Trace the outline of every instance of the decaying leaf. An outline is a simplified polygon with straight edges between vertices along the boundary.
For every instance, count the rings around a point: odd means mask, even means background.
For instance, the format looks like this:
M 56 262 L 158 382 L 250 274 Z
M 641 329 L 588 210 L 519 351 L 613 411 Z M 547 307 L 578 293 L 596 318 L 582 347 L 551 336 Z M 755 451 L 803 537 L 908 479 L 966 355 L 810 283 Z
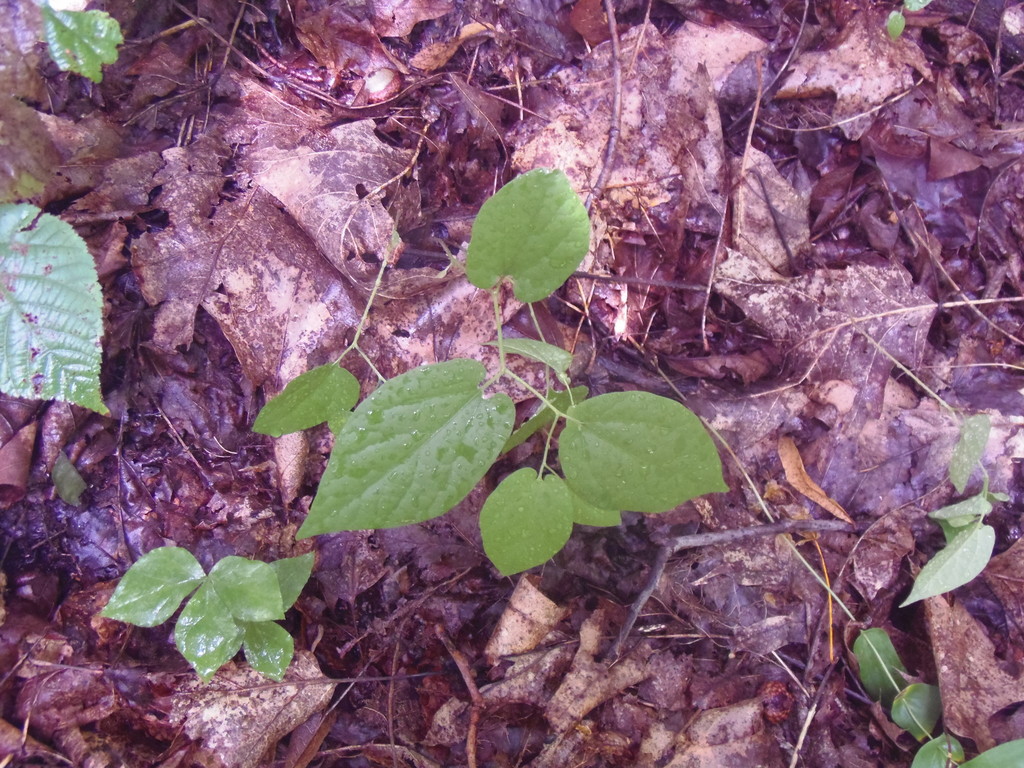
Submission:
M 830 92 L 837 96 L 833 116 L 847 136 L 852 139 L 860 138 L 873 122 L 873 110 L 886 100 L 911 88 L 920 75 L 931 79 L 931 70 L 920 49 L 906 36 L 893 41 L 885 31 L 883 22 L 874 14 L 866 12 L 855 16 L 840 39 L 829 50 L 805 52 L 795 60 L 792 71 L 777 94 L 777 98 L 808 98 Z
M 778 451 L 784 470 L 787 481 L 800 493 L 823 508 L 835 517 L 852 525 L 853 521 L 839 503 L 827 495 L 820 486 L 807 474 L 799 451 L 792 437 L 786 435 L 779 438 Z
M 192 690 L 181 690 L 177 692 L 171 718 L 189 738 L 200 741 L 223 768 L 253 768 L 262 764 L 265 752 L 312 715 L 328 706 L 336 684 L 324 679 L 312 655 L 299 651 L 281 684 L 267 686 L 265 678 L 248 667 L 230 664 L 222 668 L 210 684 L 203 686 L 196 683 Z
M 523 576 L 519 580 L 485 649 L 485 657 L 492 666 L 502 657 L 532 651 L 566 614 L 566 609 L 549 600 L 538 588 L 530 576 Z

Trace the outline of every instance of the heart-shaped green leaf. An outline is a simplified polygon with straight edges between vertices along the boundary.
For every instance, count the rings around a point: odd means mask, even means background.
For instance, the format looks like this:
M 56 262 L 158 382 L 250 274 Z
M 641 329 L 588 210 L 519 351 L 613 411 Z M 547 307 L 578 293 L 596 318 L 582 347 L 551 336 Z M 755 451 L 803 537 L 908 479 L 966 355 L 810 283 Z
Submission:
M 507 476 L 491 494 L 484 504 L 480 514 L 480 526 L 485 553 L 503 575 L 511 575 L 544 563 L 560 550 L 571 535 L 573 510 L 569 490 L 560 477 L 550 475 L 541 479 L 534 469 L 523 468 Z
M 280 619 L 284 618 L 281 589 L 277 574 L 269 564 L 235 556 L 229 556 L 222 559 L 211 569 L 207 583 L 214 588 L 233 619 L 237 621 L 255 622 Z
M 959 768 L 1007 768 L 1011 766 L 1017 766 L 1024 765 L 1024 740 L 1020 739 L 998 745 L 986 751 L 977 757 L 962 764 Z
M 294 640 L 284 628 L 273 622 L 247 623 L 243 624 L 243 648 L 248 662 L 254 670 L 276 681 L 280 681 L 284 676 L 294 654 Z
M 347 370 L 333 363 L 317 367 L 300 375 L 288 383 L 284 390 L 264 406 L 253 425 L 253 431 L 277 437 L 289 433 L 300 431 L 332 419 L 352 409 L 358 401 L 360 390 L 358 380 Z
M 195 590 L 206 577 L 202 567 L 191 553 L 179 547 L 162 547 L 150 551 L 133 564 L 121 580 L 101 615 L 105 617 L 144 627 L 153 627 L 166 621 L 180 605 L 181 601 Z
M 280 559 L 269 564 L 276 573 L 279 583 L 283 607 L 286 611 L 295 603 L 309 578 L 314 562 L 314 553 L 310 552 L 304 555 L 288 558 Z
M 512 278 L 515 296 L 523 302 L 539 301 L 554 292 L 578 267 L 589 249 L 590 225 L 587 213 L 564 173 L 558 170 L 537 169 L 516 177 L 483 204 L 474 223 L 466 258 L 466 274 L 472 285 L 490 290 L 504 277 Z
M 591 504 L 580 497 L 570 489 L 574 522 L 583 525 L 601 527 L 618 526 L 621 522 L 621 512 L 618 510 L 602 509 Z
M 566 481 L 574 492 L 597 507 L 655 513 L 665 511 L 703 494 L 726 490 L 719 457 L 711 439 L 696 416 L 677 402 L 645 392 L 622 392 L 602 395 L 574 406 L 568 412 L 568 422 L 559 439 L 559 457 Z
M 191 664 L 204 682 L 209 681 L 219 668 L 236 654 L 242 645 L 243 631 L 233 619 L 230 611 L 210 581 L 205 581 L 183 609 L 175 627 L 175 643 L 181 653 Z
M 438 517 L 464 498 L 490 467 L 510 433 L 514 417 L 514 403 L 502 393 L 485 400 L 479 386 L 487 372 L 478 361 L 459 359 L 421 367 L 387 381 L 357 407 L 337 436 L 333 451 L 308 517 L 297 534 L 301 538 L 334 531 L 395 527 Z
M 918 750 L 911 765 L 911 768 L 946 768 L 950 763 L 959 764 L 964 760 L 964 751 L 962 746 L 956 738 L 944 733 L 925 744 Z M 987 768 L 1000 768 L 1007 764 L 1000 763 L 987 766 Z

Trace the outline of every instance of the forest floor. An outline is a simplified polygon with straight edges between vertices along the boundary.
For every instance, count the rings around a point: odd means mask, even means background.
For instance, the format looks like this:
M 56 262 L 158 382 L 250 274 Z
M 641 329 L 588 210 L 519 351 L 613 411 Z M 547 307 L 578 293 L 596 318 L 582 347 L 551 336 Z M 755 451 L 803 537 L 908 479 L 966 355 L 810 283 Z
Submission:
M 852 643 L 865 628 L 886 629 L 913 680 L 939 687 L 944 732 L 957 736 L 970 756 L 1024 735 L 1024 543 L 1024 340 L 1023 6 L 934 1 L 893 41 L 885 29 L 892 4 L 621 0 L 610 23 L 602 0 L 426 0 L 107 3 L 127 39 L 99 85 L 56 70 L 36 45 L 20 60 L 43 122 L 56 176 L 36 202 L 74 226 L 94 255 L 106 302 L 102 386 L 109 417 L 59 403 L 0 398 L 2 602 L 0 606 L 0 765 L 107 766 L 578 766 L 909 766 L 919 745 L 862 686 Z M 578 527 L 562 553 L 526 574 L 504 579 L 484 556 L 477 519 L 485 493 L 516 467 L 538 465 L 543 445 L 516 448 L 448 515 L 408 527 L 332 534 L 296 541 L 332 446 L 327 425 L 275 439 L 251 431 L 260 408 L 295 376 L 342 354 L 382 273 L 356 354 L 342 360 L 368 393 L 384 377 L 461 355 L 493 364 L 491 295 L 470 286 L 458 268 L 480 204 L 517 174 L 539 167 L 562 169 L 590 211 L 593 242 L 579 273 L 533 311 L 544 335 L 574 353 L 573 379 L 596 393 L 641 389 L 683 401 L 716 436 L 729 489 L 659 515 L 625 514 L 619 527 Z M 189 549 L 207 570 L 228 554 L 268 561 L 316 551 L 314 574 L 283 624 L 295 641 L 296 657 L 283 683 L 269 683 L 237 657 L 204 686 L 174 646 L 174 621 L 144 630 L 99 616 L 121 576 L 143 553 L 167 544 Z M 930 513 L 977 492 L 1007 495 L 984 518 L 995 531 L 994 554 L 979 576 L 956 590 L 902 607 L 918 572 L 946 543 Z M 948 472 L 964 418 L 983 413 L 992 425 L 977 471 L 958 494 Z M 50 472 L 63 451 L 87 483 L 77 506 L 57 496 Z M 531 313 L 511 301 L 505 308 L 506 334 L 531 334 Z M 817 533 L 779 532 L 770 522 L 828 520 Z M 512 392 L 521 419 L 537 406 L 525 392 Z

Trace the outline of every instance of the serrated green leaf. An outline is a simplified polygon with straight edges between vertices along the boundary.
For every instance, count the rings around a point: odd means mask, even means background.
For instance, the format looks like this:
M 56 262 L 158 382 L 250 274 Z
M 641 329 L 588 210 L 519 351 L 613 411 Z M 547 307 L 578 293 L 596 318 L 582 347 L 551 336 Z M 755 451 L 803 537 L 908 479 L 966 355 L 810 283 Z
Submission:
M 234 656 L 242 646 L 243 630 L 231 616 L 231 612 L 209 580 L 200 587 L 182 610 L 175 628 L 175 645 L 194 668 L 204 682 L 208 682 L 220 667 Z
M 910 594 L 900 607 L 904 607 L 917 601 L 945 593 L 968 583 L 981 573 L 991 557 L 995 541 L 995 531 L 991 526 L 981 524 L 963 529 L 922 568 L 916 579 Z
M 85 482 L 78 471 L 63 451 L 59 451 L 51 474 L 51 478 L 60 498 L 67 503 L 73 506 L 79 506 L 81 495 L 87 487 Z
M 504 575 L 508 576 L 544 563 L 562 549 L 572 532 L 572 504 L 569 490 L 560 477 L 550 475 L 541 479 L 534 469 L 523 468 L 507 476 L 491 494 L 483 505 L 480 515 L 480 526 L 485 553 L 498 570 Z
M 275 622 L 243 623 L 243 647 L 247 661 L 254 670 L 276 681 L 281 681 L 294 655 L 294 640 L 285 629 Z
M 949 476 L 951 481 L 958 493 L 963 493 L 971 475 L 979 464 L 988 440 L 991 429 L 990 417 L 984 413 L 966 418 L 961 427 L 959 440 L 954 449 L 949 468 Z
M 279 582 L 283 607 L 286 611 L 295 603 L 310 576 L 314 561 L 314 553 L 310 552 L 304 555 L 288 558 L 280 559 L 269 564 L 274 569 Z
M 886 24 L 887 32 L 892 40 L 898 39 L 902 34 L 906 25 L 906 19 L 903 13 L 899 10 L 892 10 L 889 15 Z
M 523 302 L 539 301 L 557 290 L 578 267 L 589 249 L 590 225 L 588 214 L 561 170 L 537 169 L 516 177 L 483 204 L 474 222 L 466 258 L 466 276 L 474 286 L 491 289 L 504 277 L 512 278 L 515 296 Z
M 702 494 L 726 490 L 719 456 L 711 439 L 696 416 L 677 402 L 645 392 L 620 392 L 601 395 L 568 409 L 569 420 L 559 439 L 559 457 L 566 481 L 574 492 L 595 506 L 653 513 L 666 511 Z
M 902 675 L 906 670 L 886 631 L 880 628 L 871 628 L 861 632 L 854 643 L 853 651 L 858 661 L 861 682 L 870 697 L 887 707 L 891 706 L 893 699 L 904 686 Z
M 505 352 L 519 355 L 536 361 L 548 366 L 562 377 L 566 376 L 573 359 L 571 353 L 556 346 L 541 341 L 524 338 L 504 338 L 503 345 Z M 498 342 L 489 342 L 489 345 L 496 345 Z
M 944 733 L 925 744 L 919 749 L 912 763 L 911 768 L 947 768 L 949 762 L 960 763 L 964 758 L 964 750 L 956 738 Z
M 62 11 L 54 10 L 44 3 L 41 7 L 44 37 L 48 45 L 51 58 L 62 70 L 76 72 L 98 83 L 102 80 L 102 65 L 115 62 L 118 56 L 117 46 L 124 42 L 118 22 L 103 11 Z
M 214 588 L 235 621 L 255 622 L 275 620 L 284 618 L 281 588 L 275 569 L 266 563 L 235 556 L 229 556 L 222 559 L 211 569 L 207 583 Z
M 515 410 L 511 399 L 502 393 L 485 400 L 479 386 L 487 372 L 480 362 L 467 359 L 456 360 L 420 367 L 387 381 L 358 406 L 339 433 L 310 512 L 298 533 L 299 538 L 337 531 L 395 527 L 438 517 L 464 498 L 492 464 L 510 433 Z
M 500 452 L 505 453 L 523 443 L 539 430 L 551 424 L 555 418 L 555 413 L 545 405 L 533 416 L 521 425 L 508 439 Z M 569 390 L 557 391 L 549 390 L 546 394 L 548 401 L 556 408 L 564 412 L 568 410 L 574 402 L 579 402 L 585 399 L 589 391 L 587 387 L 580 385 Z
M 337 416 L 351 410 L 357 403 L 360 392 L 358 380 L 347 370 L 332 363 L 307 371 L 289 382 L 282 392 L 264 406 L 253 425 L 253 431 L 277 437 L 289 433 L 300 431 L 337 418 Z
M 920 683 L 913 683 L 899 692 L 893 701 L 891 713 L 892 720 L 919 741 L 929 739 L 942 713 L 941 695 L 937 686 Z
M 1011 766 L 1017 766 L 1024 765 L 1024 740 L 1018 739 L 997 746 L 962 764 L 959 768 L 1007 768 Z
M 591 504 L 570 490 L 574 522 L 583 525 L 599 527 L 609 527 L 621 524 L 621 512 L 617 510 L 602 509 Z
M 162 547 L 150 551 L 131 566 L 121 580 L 101 614 L 105 617 L 144 627 L 153 627 L 166 621 L 180 605 L 181 601 L 195 590 L 206 577 L 201 566 L 191 553 L 179 547 Z
M 982 493 L 967 499 L 941 508 L 929 513 L 929 517 L 935 520 L 946 520 L 954 527 L 961 527 L 988 514 L 992 510 L 992 506 Z
M 40 399 L 58 398 L 106 414 L 99 386 L 102 297 L 93 260 L 84 242 L 70 226 L 30 205 L 0 205 L 0 386 L 0 390 L 12 396 Z

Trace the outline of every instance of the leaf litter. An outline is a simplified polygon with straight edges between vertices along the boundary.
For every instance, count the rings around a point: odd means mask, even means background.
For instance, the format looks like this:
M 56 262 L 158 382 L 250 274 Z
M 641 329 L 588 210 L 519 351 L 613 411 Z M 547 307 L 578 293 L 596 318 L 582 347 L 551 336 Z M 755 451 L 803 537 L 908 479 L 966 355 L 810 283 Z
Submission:
M 789 10 L 693 3 L 623 4 L 617 11 L 617 67 L 602 4 L 404 2 L 296 4 L 287 15 L 272 3 L 220 8 L 126 10 L 121 21 L 132 44 L 96 88 L 40 69 L 27 35 L 34 6 L 18 2 L 2 39 L 2 80 L 20 98 L 7 131 L 34 137 L 25 154 L 3 154 L 3 186 L 61 213 L 86 239 L 99 266 L 107 302 L 106 419 L 54 404 L 0 399 L 0 497 L 7 591 L 0 654 L 10 661 L 0 731 L 2 754 L 106 766 L 125 754 L 133 765 L 389 764 L 436 765 L 771 765 L 910 764 L 907 741 L 847 687 L 854 625 L 830 605 L 795 553 L 826 572 L 861 625 L 887 628 L 914 675 L 941 687 L 946 728 L 980 749 L 1023 736 L 1013 708 L 1024 699 L 1016 671 L 1020 586 L 1017 579 L 1022 443 L 1020 200 L 1019 49 L 994 20 L 946 7 L 893 43 L 877 13 L 829 3 L 803 21 Z M 297 554 L 295 539 L 333 440 L 325 427 L 272 440 L 248 431 L 261 405 L 297 375 L 336 358 L 348 345 L 378 272 L 384 278 L 359 347 L 385 376 L 464 355 L 494 366 L 490 299 L 460 276 L 459 259 L 478 205 L 513 175 L 537 167 L 563 168 L 581 197 L 593 196 L 591 254 L 557 299 L 536 309 L 548 336 L 578 352 L 572 368 L 593 391 L 675 391 L 725 439 L 730 491 L 658 516 L 627 514 L 618 528 L 577 529 L 562 555 L 513 587 L 485 562 L 476 524 L 483 488 L 444 517 L 411 528 L 322 536 L 315 576 L 285 623 L 300 652 L 283 688 L 268 687 L 239 662 L 202 689 L 172 652 L 168 626 L 134 631 L 98 616 L 123 569 L 149 549 L 169 542 L 190 549 L 207 569 L 227 554 L 270 560 Z M 927 513 L 960 500 L 946 474 L 960 424 L 924 387 L 965 413 L 987 413 L 994 428 L 983 459 L 990 490 L 1011 495 L 985 518 L 996 531 L 996 555 L 977 581 L 901 611 L 915 571 L 942 546 Z M 857 527 L 796 541 L 788 535 L 675 551 L 656 569 L 656 552 L 681 534 L 765 524 L 762 503 L 773 516 L 803 519 L 835 504 Z M 78 509 L 58 497 L 48 474 L 62 452 L 87 482 Z M 502 313 L 507 332 L 523 333 L 525 310 L 509 293 Z M 534 460 L 523 444 L 484 486 Z M 348 357 L 366 395 L 378 382 L 370 368 Z M 543 388 L 537 368 L 519 359 L 519 374 Z M 798 705 L 778 713 L 777 686 Z M 527 414 L 528 392 L 510 391 Z

